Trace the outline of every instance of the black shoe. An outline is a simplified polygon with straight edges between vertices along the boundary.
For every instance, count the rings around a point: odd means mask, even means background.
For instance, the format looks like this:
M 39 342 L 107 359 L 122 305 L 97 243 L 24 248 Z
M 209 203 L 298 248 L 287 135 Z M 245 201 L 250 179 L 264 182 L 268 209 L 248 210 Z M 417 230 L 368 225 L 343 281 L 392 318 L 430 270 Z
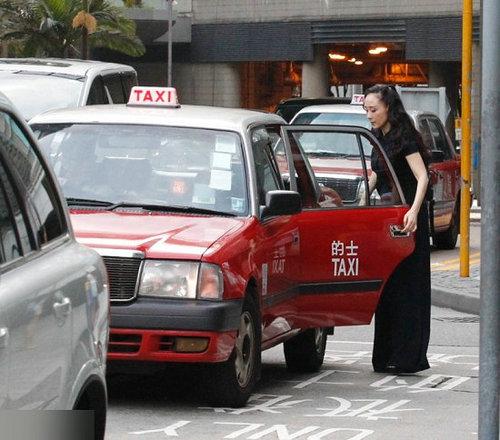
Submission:
M 399 367 L 390 365 L 392 366 L 387 366 L 385 370 L 386 373 L 397 375 L 403 375 L 401 376 L 408 375 L 412 375 L 416 373 L 412 371 L 405 370 Z

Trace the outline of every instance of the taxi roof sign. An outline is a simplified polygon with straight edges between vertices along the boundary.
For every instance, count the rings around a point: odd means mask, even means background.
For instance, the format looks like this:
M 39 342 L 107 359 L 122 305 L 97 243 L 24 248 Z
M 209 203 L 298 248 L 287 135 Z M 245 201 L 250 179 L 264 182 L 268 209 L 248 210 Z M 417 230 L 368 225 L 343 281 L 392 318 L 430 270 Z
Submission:
M 131 91 L 127 105 L 136 106 L 174 107 L 172 108 L 180 107 L 176 89 L 173 87 L 156 87 L 134 86 Z
M 364 104 L 364 95 L 362 94 L 353 94 L 351 101 L 351 104 L 361 105 Z

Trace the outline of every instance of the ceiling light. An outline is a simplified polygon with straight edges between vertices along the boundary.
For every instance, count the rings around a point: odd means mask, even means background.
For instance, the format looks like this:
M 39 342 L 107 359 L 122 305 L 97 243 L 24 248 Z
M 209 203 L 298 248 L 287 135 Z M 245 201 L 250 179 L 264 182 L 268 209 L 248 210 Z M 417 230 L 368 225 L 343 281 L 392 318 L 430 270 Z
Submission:
M 350 58 L 348 61 L 348 62 L 355 63 L 356 62 L 356 58 L 352 57 L 354 58 Z
M 373 48 L 369 50 L 369 53 L 373 55 L 377 55 L 381 53 L 387 52 L 388 48 L 384 46 L 380 46 Z
M 347 57 L 346 56 L 341 54 L 335 53 L 329 53 L 329 58 L 332 60 L 343 60 Z
M 359 60 L 357 60 L 353 63 L 356 65 L 362 65 L 363 63 L 363 61 Z

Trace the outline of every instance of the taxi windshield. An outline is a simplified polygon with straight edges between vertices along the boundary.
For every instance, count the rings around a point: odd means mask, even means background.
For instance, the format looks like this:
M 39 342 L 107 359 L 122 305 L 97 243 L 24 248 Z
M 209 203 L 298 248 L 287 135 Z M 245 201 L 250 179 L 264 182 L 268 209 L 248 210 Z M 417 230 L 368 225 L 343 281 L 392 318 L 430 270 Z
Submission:
M 246 215 L 248 211 L 247 196 L 240 138 L 236 133 L 204 129 L 158 126 L 107 124 L 46 124 L 32 126 L 42 148 L 49 159 L 60 182 L 66 198 L 71 205 L 79 204 L 104 208 L 108 206 L 134 206 L 175 208 L 177 213 L 181 207 L 187 212 L 209 212 L 233 215 Z

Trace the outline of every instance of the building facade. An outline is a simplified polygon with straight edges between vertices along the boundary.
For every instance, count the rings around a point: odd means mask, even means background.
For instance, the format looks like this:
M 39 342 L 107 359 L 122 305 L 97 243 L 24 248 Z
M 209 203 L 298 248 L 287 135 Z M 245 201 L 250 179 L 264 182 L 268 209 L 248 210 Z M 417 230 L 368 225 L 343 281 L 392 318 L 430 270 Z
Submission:
M 455 137 L 454 122 L 460 115 L 461 64 L 462 54 L 462 0 L 416 0 L 409 2 L 394 0 L 178 0 L 173 2 L 173 23 L 171 35 L 172 85 L 176 87 L 182 102 L 187 103 L 272 110 L 280 100 L 295 96 L 310 96 L 345 95 L 377 83 L 390 83 L 401 86 L 445 87 L 450 107 L 447 127 L 451 137 Z M 150 35 L 142 37 L 147 47 L 147 54 L 140 59 L 122 59 L 138 69 L 140 83 L 167 85 L 168 36 L 165 18 L 170 0 L 142 0 L 141 7 L 131 11 L 136 17 L 156 11 L 158 18 L 144 21 L 136 20 Z M 480 86 L 480 0 L 473 0 L 472 134 L 473 150 L 479 144 Z M 158 29 L 159 37 L 150 33 L 155 24 Z M 368 52 L 383 47 L 382 51 Z

